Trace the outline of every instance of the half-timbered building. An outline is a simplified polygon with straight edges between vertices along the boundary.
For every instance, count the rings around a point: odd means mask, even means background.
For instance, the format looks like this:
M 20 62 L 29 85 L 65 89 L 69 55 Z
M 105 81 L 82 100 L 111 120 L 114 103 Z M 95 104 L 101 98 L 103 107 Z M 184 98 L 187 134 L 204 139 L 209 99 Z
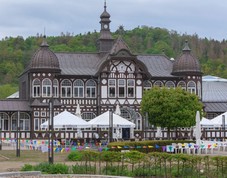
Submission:
M 19 78 L 19 96 L 15 98 L 11 97 L 5 100 L 0 101 L 0 120 L 2 133 L 5 138 L 14 138 L 17 127 L 17 119 L 19 118 L 21 138 L 45 138 L 46 136 L 40 127 L 41 124 L 50 118 L 50 100 L 53 104 L 53 114 L 56 115 L 65 110 L 75 113 L 78 103 L 80 106 L 82 117 L 87 121 L 95 117 L 108 110 L 114 111 L 118 104 L 121 109 L 121 116 L 135 123 L 135 137 L 143 138 L 145 130 L 150 128 L 148 123 L 144 118 L 144 113 L 140 113 L 140 105 L 144 90 L 148 90 L 154 86 L 174 88 L 175 87 L 181 87 L 189 92 L 197 94 L 202 99 L 202 74 L 198 60 L 192 55 L 188 43 L 186 42 L 181 54 L 176 60 L 172 60 L 164 54 L 152 55 L 141 55 L 133 54 L 120 35 L 116 40 L 112 37 L 110 29 L 110 15 L 104 5 L 104 10 L 100 17 L 101 30 L 96 53 L 60 52 L 55 53 L 51 51 L 45 37 L 39 49 L 33 55 L 29 64 Z M 74 138 L 76 130 L 68 131 L 67 137 Z M 58 138 L 66 136 L 60 131 L 54 135 Z M 88 134 L 83 137 L 90 137 L 88 128 Z M 128 132 L 126 128 L 123 132 Z

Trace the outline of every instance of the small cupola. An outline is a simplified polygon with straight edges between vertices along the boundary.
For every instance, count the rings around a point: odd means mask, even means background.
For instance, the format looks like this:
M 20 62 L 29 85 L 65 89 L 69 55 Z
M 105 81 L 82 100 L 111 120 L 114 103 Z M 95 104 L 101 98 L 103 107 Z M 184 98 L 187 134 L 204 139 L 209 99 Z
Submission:
M 39 49 L 35 52 L 31 60 L 29 68 L 31 70 L 41 70 L 45 69 L 58 72 L 60 71 L 59 62 L 57 56 L 49 49 L 49 45 L 48 45 L 46 40 L 46 36 L 44 36 L 42 44 L 41 44 Z
M 114 40 L 110 31 L 110 24 L 111 20 L 110 19 L 110 14 L 107 12 L 106 7 L 107 9 L 106 3 L 105 1 L 104 7 L 104 11 L 100 16 L 100 20 L 101 18 L 100 23 L 101 25 L 100 36 L 97 42 L 98 49 L 100 53 L 106 53 L 110 51 L 112 47 L 113 43 Z
M 200 75 L 202 74 L 199 62 L 191 53 L 191 50 L 189 46 L 187 41 L 186 40 L 184 47 L 182 51 L 182 53 L 179 58 L 175 60 L 173 64 L 172 75 L 176 75 L 178 76 L 191 74 L 194 75 Z

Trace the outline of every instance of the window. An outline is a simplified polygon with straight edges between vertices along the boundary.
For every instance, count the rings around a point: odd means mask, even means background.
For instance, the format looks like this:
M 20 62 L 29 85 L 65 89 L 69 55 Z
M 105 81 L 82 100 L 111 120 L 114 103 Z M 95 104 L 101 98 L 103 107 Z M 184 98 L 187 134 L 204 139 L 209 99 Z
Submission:
M 128 97 L 134 97 L 135 91 L 135 80 L 129 79 L 127 82 L 127 87 L 128 92 L 127 95 L 128 93 Z
M 41 117 L 46 117 L 46 112 L 44 111 L 41 112 Z
M 39 120 L 40 119 L 36 118 L 34 120 L 34 130 L 39 130 Z
M 52 87 L 51 88 L 52 84 L 50 79 L 44 79 L 42 82 L 42 96 L 45 97 L 50 97 L 52 93 L 51 89 Z
M 165 85 L 166 87 L 170 89 L 171 88 L 175 88 L 175 84 L 171 81 L 167 81 Z
M 110 79 L 109 82 L 109 97 L 116 97 L 116 80 L 112 79 Z
M 150 81 L 146 80 L 146 82 L 145 80 L 143 84 L 144 90 L 150 90 L 152 87 L 152 85 Z
M 55 79 L 53 81 L 53 97 L 58 97 L 58 81 L 59 80 Z
M 97 116 L 92 112 L 85 112 L 83 113 L 82 114 L 82 118 L 87 121 L 89 121 Z
M 39 112 L 37 111 L 35 111 L 34 114 L 35 117 L 38 117 L 39 116 Z
M 164 84 L 160 81 L 156 81 L 154 84 L 154 86 L 158 87 L 162 87 L 163 85 Z
M 63 98 L 67 98 L 71 97 L 71 92 L 72 94 L 71 89 L 72 91 L 71 87 L 72 87 L 71 84 L 70 80 L 66 79 L 62 81 L 61 88 L 61 93 Z
M 186 83 L 184 81 L 180 81 L 177 86 L 183 88 L 181 89 L 186 90 Z
M 33 88 L 33 97 L 40 97 L 40 87 L 41 83 L 39 79 L 34 79 L 33 82 L 33 86 L 32 84 Z
M 76 80 L 74 83 L 73 89 L 74 93 L 74 97 L 79 98 L 85 97 L 84 96 L 84 84 L 82 80 Z
M 118 89 L 119 97 L 125 97 L 125 80 L 123 79 L 119 79 L 118 82 Z
M 19 125 L 21 131 L 26 131 L 30 130 L 30 118 L 28 114 L 26 113 L 21 112 L 20 114 L 20 118 Z M 18 113 L 14 113 L 12 116 L 12 121 L 11 126 L 12 130 L 17 130 L 17 129 Z
M 8 131 L 9 129 L 9 118 L 7 114 L 2 112 L 1 111 L 0 115 L 1 129 L 4 131 Z
M 44 123 L 45 121 L 46 123 L 46 119 L 42 118 L 41 120 L 41 124 L 40 125 Z M 46 129 L 42 128 L 40 129 L 44 130 Z
M 195 82 L 191 81 L 189 81 L 187 86 L 187 90 L 188 92 L 196 94 L 196 87 Z
M 96 85 L 94 81 L 92 80 L 88 80 L 86 84 L 86 95 L 87 93 L 86 97 L 89 98 L 95 98 L 96 96 Z

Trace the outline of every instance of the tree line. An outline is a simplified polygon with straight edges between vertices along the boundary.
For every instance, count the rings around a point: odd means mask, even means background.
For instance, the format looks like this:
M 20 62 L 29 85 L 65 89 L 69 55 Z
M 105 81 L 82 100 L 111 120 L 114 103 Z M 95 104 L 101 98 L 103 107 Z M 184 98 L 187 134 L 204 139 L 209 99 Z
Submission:
M 121 35 L 129 47 L 132 53 L 137 54 L 160 54 L 164 53 L 168 57 L 176 59 L 181 54 L 185 41 L 187 40 L 194 56 L 197 57 L 201 64 L 204 75 L 213 75 L 225 78 L 227 78 L 227 72 L 226 68 L 227 64 L 227 41 L 225 40 L 220 41 L 213 39 L 201 38 L 196 34 L 191 35 L 185 34 L 180 34 L 176 31 L 145 26 L 139 26 L 131 30 L 124 30 L 122 27 L 112 33 L 113 37 L 116 38 Z M 18 90 L 18 77 L 23 71 L 28 64 L 32 57 L 32 55 L 39 47 L 43 39 L 42 33 L 26 38 L 20 36 L 16 37 L 6 37 L 0 40 L 0 98 L 4 98 L 13 92 Z M 96 46 L 100 33 L 95 31 L 76 35 L 69 33 L 62 33 L 58 36 L 51 36 L 47 37 L 47 41 L 50 46 L 50 49 L 56 52 L 93 52 L 97 51 Z

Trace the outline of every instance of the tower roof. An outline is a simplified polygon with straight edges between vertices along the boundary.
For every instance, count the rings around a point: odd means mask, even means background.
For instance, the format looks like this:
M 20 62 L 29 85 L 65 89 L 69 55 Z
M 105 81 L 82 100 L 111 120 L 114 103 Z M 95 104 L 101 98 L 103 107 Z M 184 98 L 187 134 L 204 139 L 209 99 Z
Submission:
M 190 73 L 197 74 L 201 74 L 201 71 L 199 61 L 191 54 L 191 50 L 188 45 L 188 43 L 186 40 L 185 44 L 184 48 L 183 48 L 181 56 L 177 59 L 176 60 L 173 64 L 173 68 L 172 73 L 174 75 L 183 75 L 190 72 Z
M 29 65 L 30 69 L 53 69 L 60 70 L 59 66 L 59 62 L 57 57 L 49 48 L 49 46 L 46 41 L 46 37 L 44 36 L 42 44 L 41 44 L 39 49 L 35 52 L 31 60 L 30 67 Z
M 106 7 L 107 9 L 106 2 L 105 0 L 104 7 L 104 11 L 100 16 L 101 19 L 106 19 L 104 18 L 109 19 L 110 18 L 110 14 L 107 12 Z

